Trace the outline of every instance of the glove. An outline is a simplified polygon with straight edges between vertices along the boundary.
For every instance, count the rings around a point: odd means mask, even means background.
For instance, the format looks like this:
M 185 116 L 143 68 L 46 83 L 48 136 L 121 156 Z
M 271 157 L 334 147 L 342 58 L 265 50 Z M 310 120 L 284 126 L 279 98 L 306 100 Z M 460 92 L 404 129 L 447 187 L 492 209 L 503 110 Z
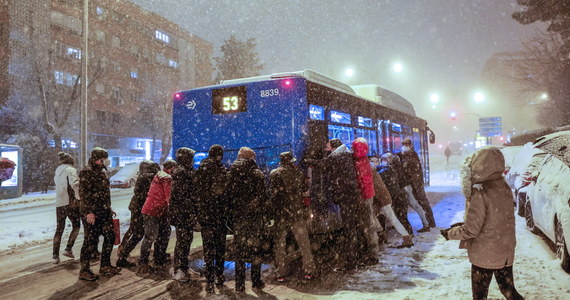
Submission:
M 464 222 L 457 222 L 459 223 L 455 223 L 450 226 L 450 228 L 454 228 L 455 227 L 464 225 Z
M 449 240 L 448 235 L 448 231 L 449 233 L 450 228 L 446 229 L 444 229 L 440 231 L 440 234 L 447 240 Z

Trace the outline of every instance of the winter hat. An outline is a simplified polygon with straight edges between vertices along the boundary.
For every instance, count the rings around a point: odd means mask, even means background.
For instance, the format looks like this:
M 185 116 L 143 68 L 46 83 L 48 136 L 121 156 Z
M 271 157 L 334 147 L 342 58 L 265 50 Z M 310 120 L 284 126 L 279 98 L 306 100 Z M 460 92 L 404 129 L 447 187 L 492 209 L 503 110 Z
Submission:
M 284 152 L 280 153 L 280 161 L 281 165 L 285 165 L 290 164 L 296 162 L 296 160 L 292 152 L 290 151 L 286 151 L 288 152 Z
M 218 156 L 223 157 L 223 150 L 222 146 L 221 146 L 217 144 L 211 146 L 208 152 L 208 157 L 213 158 Z
M 163 169 L 171 169 L 177 166 L 177 165 L 176 161 L 172 160 L 166 160 L 163 165 Z
M 154 164 L 155 163 L 151 160 L 144 160 L 140 163 L 138 173 L 143 173 L 147 172 L 152 164 Z
M 402 143 L 402 145 L 412 145 L 412 143 L 410 139 L 408 138 L 409 139 L 404 139 Z
M 95 161 L 96 161 L 103 158 L 108 158 L 108 153 L 105 149 L 98 147 L 94 147 L 91 153 L 90 160 Z
M 256 153 L 251 148 L 247 147 L 241 147 L 238 153 L 238 159 L 242 158 L 245 159 L 250 159 L 255 160 L 256 158 Z
M 332 148 L 336 148 L 340 147 L 343 144 L 341 140 L 337 138 L 334 138 L 329 141 L 329 142 Z
M 62 164 L 68 164 L 72 165 L 74 164 L 74 160 L 72 156 L 70 154 L 63 152 L 59 152 L 58 155 L 59 163 Z
M 194 160 L 195 151 L 192 149 L 186 147 L 182 147 L 178 149 L 177 150 L 175 156 L 178 163 L 183 166 L 193 166 Z
M 388 165 L 392 166 L 398 163 L 399 161 L 399 157 L 389 152 L 387 152 L 381 156 L 381 161 L 385 161 L 389 164 Z

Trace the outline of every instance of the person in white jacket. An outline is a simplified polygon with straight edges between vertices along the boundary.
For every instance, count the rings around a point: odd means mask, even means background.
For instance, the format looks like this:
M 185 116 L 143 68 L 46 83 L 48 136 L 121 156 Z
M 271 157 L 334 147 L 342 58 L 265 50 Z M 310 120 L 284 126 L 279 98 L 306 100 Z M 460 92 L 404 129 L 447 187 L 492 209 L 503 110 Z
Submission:
M 74 166 L 74 159 L 68 154 L 64 152 L 58 152 L 60 166 L 56 169 L 54 178 L 56 195 L 56 214 L 57 226 L 53 241 L 53 258 L 52 263 L 57 264 L 60 262 L 59 253 L 62 236 L 65 228 L 66 219 L 69 218 L 72 224 L 72 228 L 67 245 L 62 255 L 71 258 L 75 258 L 72 249 L 80 230 L 80 218 L 78 200 L 79 202 L 79 181 L 77 169 Z

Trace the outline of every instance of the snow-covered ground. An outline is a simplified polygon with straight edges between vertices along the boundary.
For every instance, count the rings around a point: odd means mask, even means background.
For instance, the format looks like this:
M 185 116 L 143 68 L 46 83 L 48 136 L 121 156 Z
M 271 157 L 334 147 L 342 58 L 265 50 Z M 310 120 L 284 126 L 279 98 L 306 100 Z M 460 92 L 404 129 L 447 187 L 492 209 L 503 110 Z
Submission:
M 464 157 L 452 156 L 448 166 L 443 156 L 431 156 L 431 186 L 426 189 L 433 206 L 435 216 L 439 227 L 428 233 L 416 234 L 414 238 L 415 246 L 409 249 L 398 249 L 389 247 L 400 243 L 400 238 L 392 229 L 388 243 L 381 252 L 379 264 L 350 274 L 338 275 L 323 274 L 322 278 L 313 283 L 304 285 L 291 283 L 284 285 L 276 284 L 272 277 L 273 271 L 268 265 L 263 275 L 268 285 L 264 290 L 264 295 L 284 299 L 471 299 L 470 266 L 465 250 L 458 249 L 458 241 L 447 241 L 439 234 L 439 230 L 463 219 L 464 209 L 464 199 L 460 192 L 458 167 Z M 541 236 L 531 234 L 525 227 L 524 219 L 517 216 L 517 244 L 514 268 L 516 286 L 520 293 L 528 299 L 570 299 L 570 275 L 562 271 L 549 242 Z M 9 200 L 12 204 L 0 204 L 0 261 L 1 267 L 2 257 L 6 258 L 29 244 L 50 245 L 48 241 L 52 238 L 55 226 L 55 213 L 48 195 L 44 200 L 31 201 L 24 199 Z M 126 206 L 133 190 L 120 190 L 113 193 L 114 206 L 121 220 L 128 220 L 129 215 Z M 503 299 L 494 280 L 490 288 L 489 299 Z M 421 227 L 421 223 L 415 212 L 410 212 L 409 217 L 413 227 L 417 230 Z M 2 286 L 11 279 L 0 280 L 0 294 L 8 293 Z M 110 284 L 120 284 L 106 281 L 99 288 L 105 289 Z M 46 246 L 45 260 L 50 261 L 49 247 Z M 233 287 L 233 276 L 229 274 L 228 286 Z M 28 202 L 28 208 L 22 208 L 20 202 Z M 64 276 L 78 276 L 74 271 Z M 122 222 L 122 233 L 126 228 L 126 222 Z M 80 242 L 73 249 L 78 253 Z M 89 298 L 92 293 L 81 296 Z M 225 295 L 218 298 L 229 299 Z M 45 268 L 52 268 L 47 263 Z M 6 271 L 0 271 L 0 275 Z

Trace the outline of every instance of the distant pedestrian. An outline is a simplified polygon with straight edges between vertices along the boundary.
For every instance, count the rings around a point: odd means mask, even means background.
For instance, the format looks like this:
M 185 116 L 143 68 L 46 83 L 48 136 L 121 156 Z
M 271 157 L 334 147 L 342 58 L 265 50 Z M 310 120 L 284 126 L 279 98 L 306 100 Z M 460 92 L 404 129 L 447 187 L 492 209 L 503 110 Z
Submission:
M 228 182 L 228 172 L 226 168 L 222 163 L 223 154 L 223 148 L 219 145 L 212 145 L 209 150 L 207 157 L 201 161 L 200 165 L 196 171 L 196 204 L 203 242 L 204 261 L 205 261 L 206 290 L 207 294 L 214 294 L 214 282 L 219 288 L 223 286 L 225 279 L 223 275 L 224 271 L 225 254 L 226 246 L 226 235 L 227 231 L 226 224 L 228 217 L 228 201 L 226 193 L 226 189 Z
M 198 274 L 190 269 L 188 257 L 190 252 L 197 217 L 196 200 L 196 188 L 194 164 L 194 150 L 186 147 L 182 147 L 177 150 L 175 155 L 178 166 L 173 173 L 172 177 L 173 179 L 170 204 L 169 208 L 170 224 L 176 228 L 176 243 L 174 253 L 173 265 L 171 272 L 172 279 L 184 282 L 189 280 L 188 272 Z
M 285 282 L 289 271 L 287 259 L 286 243 L 288 233 L 292 232 L 296 242 L 300 249 L 302 260 L 305 280 L 312 280 L 317 274 L 317 269 L 315 264 L 308 232 L 309 209 L 303 202 L 304 194 L 307 190 L 304 173 L 295 165 L 296 160 L 291 151 L 280 153 L 280 166 L 270 172 L 271 197 L 271 206 L 275 213 L 275 223 L 277 235 L 275 241 L 274 248 L 278 282 Z
M 57 265 L 60 261 L 59 254 L 62 236 L 65 229 L 65 224 L 68 217 L 72 225 L 72 230 L 69 236 L 68 243 L 62 255 L 71 258 L 75 258 L 72 249 L 80 230 L 79 197 L 79 179 L 77 170 L 74 166 L 74 159 L 68 154 L 64 152 L 59 152 L 58 155 L 60 164 L 56 170 L 54 179 L 56 196 L 56 216 L 57 226 L 53 241 L 53 263 Z
M 448 145 L 444 151 L 444 156 L 445 154 L 447 164 L 449 164 L 449 158 L 451 154 L 451 151 Z
M 414 149 L 413 145 L 410 139 L 405 139 L 402 143 L 402 151 L 398 153 L 403 169 L 405 189 L 408 194 L 409 198 L 413 198 L 420 204 L 424 211 L 429 225 L 428 228 L 424 227 L 421 231 L 429 231 L 429 226 L 430 227 L 436 227 L 435 218 L 430 204 L 425 193 L 424 186 L 424 177 L 420 160 L 418 155 Z
M 141 246 L 139 262 L 139 266 L 136 272 L 142 275 L 146 274 L 150 271 L 149 260 L 151 246 L 154 244 L 154 250 L 153 254 L 155 267 L 163 267 L 167 262 L 167 256 L 166 251 L 170 237 L 171 229 L 168 218 L 168 210 L 170 199 L 172 180 L 171 174 L 176 167 L 177 163 L 171 160 L 164 161 L 163 170 L 158 172 L 154 177 L 147 195 L 147 198 L 142 208 L 142 212 L 144 221 L 144 237 Z
M 135 183 L 134 192 L 128 207 L 131 214 L 129 227 L 123 238 L 117 252 L 117 259 L 116 266 L 121 267 L 134 267 L 136 264 L 129 262 L 127 259 L 132 251 L 136 246 L 144 237 L 144 221 L 142 211 L 143 206 L 145 202 L 153 179 L 160 170 L 159 164 L 150 160 L 145 160 L 140 163 L 137 179 Z
M 110 259 L 115 238 L 115 234 L 113 224 L 113 218 L 116 214 L 111 207 L 111 201 L 109 181 L 105 172 L 106 168 L 110 163 L 107 150 L 97 147 L 92 150 L 87 167 L 82 169 L 79 176 L 80 212 L 84 227 L 84 241 L 81 250 L 80 262 L 81 264 L 79 279 L 92 281 L 98 278 L 90 269 L 90 261 L 96 251 L 100 235 L 104 237 L 101 255 L 100 269 L 99 273 L 102 275 L 115 275 L 121 273 L 121 268 L 112 266 Z
M 266 286 L 261 277 L 262 253 L 262 243 L 265 230 L 265 225 L 268 220 L 269 201 L 264 174 L 258 167 L 255 160 L 256 156 L 255 152 L 247 147 L 243 147 L 238 151 L 238 156 L 230 168 L 227 194 L 230 201 L 230 208 L 233 227 L 235 251 L 235 278 L 236 282 L 235 289 L 236 293 L 245 293 L 246 261 L 251 262 L 251 280 L 253 289 L 262 289 Z
M 466 198 L 470 199 L 466 208 L 464 222 L 455 224 L 451 228 L 440 231 L 447 240 L 461 240 L 460 247 L 467 249 L 469 260 L 472 264 L 471 271 L 472 295 L 474 299 L 486 299 L 490 283 L 494 274 L 500 290 L 506 299 L 524 299 L 516 290 L 514 283 L 513 268 L 516 242 L 514 208 L 512 200 L 512 192 L 502 175 L 504 168 L 504 156 L 497 147 L 484 147 L 472 154 L 471 159 L 467 161 L 471 172 L 466 172 L 470 178 L 462 178 L 462 181 L 471 181 L 471 188 Z

